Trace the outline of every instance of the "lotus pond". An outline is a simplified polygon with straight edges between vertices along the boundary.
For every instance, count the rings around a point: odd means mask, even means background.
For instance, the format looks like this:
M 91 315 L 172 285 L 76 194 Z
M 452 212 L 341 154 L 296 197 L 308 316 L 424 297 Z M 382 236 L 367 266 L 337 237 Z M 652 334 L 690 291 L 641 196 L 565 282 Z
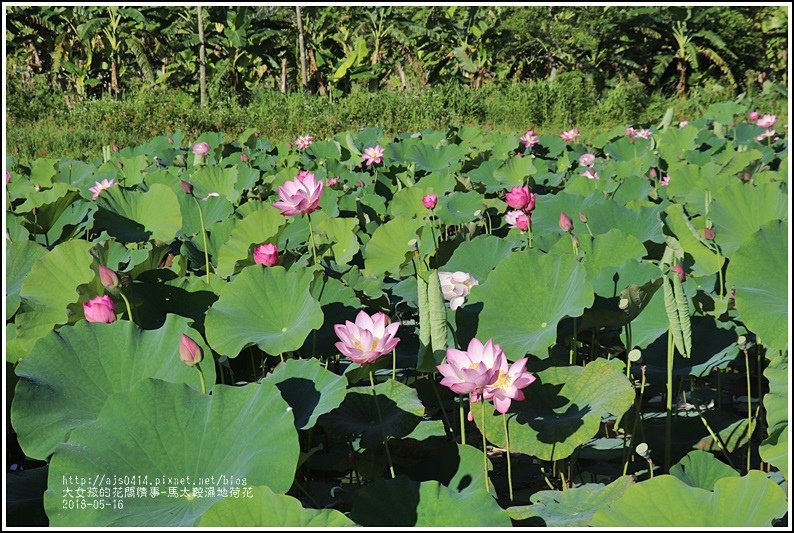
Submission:
M 711 106 L 701 118 L 678 124 L 669 115 L 648 129 L 621 128 L 583 143 L 575 129 L 556 135 L 506 135 L 468 127 L 387 136 L 377 127 L 320 140 L 303 134 L 293 143 L 270 143 L 251 129 L 231 142 L 218 132 L 187 141 L 179 132 L 133 147 L 108 146 L 96 160 L 41 159 L 6 175 L 6 387 L 12 428 L 6 491 L 9 525 L 98 526 L 770 526 L 788 521 L 788 143 L 770 131 L 776 121 L 733 102 Z

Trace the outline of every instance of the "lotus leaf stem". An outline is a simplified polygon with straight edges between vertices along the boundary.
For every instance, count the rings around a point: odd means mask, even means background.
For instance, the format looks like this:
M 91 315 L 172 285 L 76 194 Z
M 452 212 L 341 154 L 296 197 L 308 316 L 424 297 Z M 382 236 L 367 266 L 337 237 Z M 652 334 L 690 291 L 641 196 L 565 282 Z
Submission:
M 385 432 L 383 420 L 375 388 L 373 371 L 371 369 L 369 373 L 371 388 L 379 421 L 383 444 L 385 449 L 390 472 L 392 479 L 396 477 Z

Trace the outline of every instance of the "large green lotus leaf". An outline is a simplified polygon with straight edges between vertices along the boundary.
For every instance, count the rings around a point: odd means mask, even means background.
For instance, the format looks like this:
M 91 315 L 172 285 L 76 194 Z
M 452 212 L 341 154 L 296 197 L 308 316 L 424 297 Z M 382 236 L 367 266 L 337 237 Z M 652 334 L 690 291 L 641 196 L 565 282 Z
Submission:
M 474 190 L 467 192 L 454 192 L 441 198 L 440 201 L 442 208 L 438 212 L 439 219 L 442 224 L 455 225 L 463 224 L 477 219 L 482 214 L 484 207 L 482 195 Z
M 98 276 L 91 266 L 93 259 L 90 254 L 91 243 L 83 240 L 72 240 L 60 244 L 44 255 L 38 258 L 22 282 L 19 295 L 23 303 L 23 310 L 15 317 L 16 329 L 16 337 L 9 344 L 6 356 L 8 361 L 14 362 L 26 356 L 33 347 L 37 340 L 46 335 L 57 326 L 70 322 L 80 311 L 66 308 L 80 301 L 87 300 L 89 296 L 83 287 L 91 282 Z
M 529 177 L 535 173 L 535 168 L 531 157 L 518 157 L 510 157 L 504 164 L 493 172 L 493 176 L 494 182 L 486 183 L 486 191 L 491 192 L 501 189 L 509 190 L 515 186 L 520 186 L 526 184 Z
M 65 441 L 74 429 L 95 420 L 107 398 L 114 393 L 127 391 L 144 378 L 154 377 L 172 382 L 185 383 L 198 390 L 200 385 L 198 372 L 181 362 L 178 352 L 182 333 L 187 334 L 203 348 L 206 361 L 202 366 L 207 386 L 211 388 L 215 381 L 215 365 L 210 351 L 199 333 L 189 327 L 185 318 L 170 314 L 164 325 L 158 330 L 143 330 L 126 320 L 109 324 L 80 321 L 75 325 L 52 332 L 37 343 L 30 355 L 19 362 L 15 371 L 19 378 L 11 413 L 12 420 L 22 446 L 28 456 L 44 459 L 50 455 L 58 444 Z
M 433 480 L 420 483 L 403 476 L 392 479 L 380 479 L 359 490 L 356 494 L 350 516 L 356 523 L 368 527 L 509 527 L 511 522 L 507 512 L 499 507 L 491 495 L 483 489 L 459 492 Z
M 140 184 L 143 181 L 145 169 L 150 165 L 146 155 L 140 154 L 130 157 L 119 157 L 119 161 L 121 165 L 119 172 L 119 180 L 122 185 L 129 187 Z
M 660 157 L 667 161 L 668 163 L 676 161 L 685 152 L 696 148 L 695 142 L 699 129 L 692 125 L 687 125 L 683 128 L 673 127 L 668 127 L 656 134 L 657 147 Z
M 359 250 L 360 246 L 355 230 L 359 223 L 357 219 L 353 218 L 327 218 L 321 222 L 318 220 L 315 231 L 320 234 L 324 234 L 328 238 L 331 243 L 331 249 L 334 255 L 334 260 L 341 265 L 349 263 Z
M 398 273 L 400 268 L 408 259 L 414 248 L 410 245 L 409 241 L 418 240 L 417 232 L 424 223 L 422 220 L 410 219 L 403 217 L 397 217 L 378 227 L 374 232 L 365 247 L 363 253 L 365 264 L 364 274 L 368 276 L 377 276 L 387 273 Z
M 636 138 L 632 139 L 624 136 L 613 142 L 608 144 L 604 147 L 604 151 L 609 157 L 618 161 L 628 161 L 644 157 L 648 152 L 650 148 L 650 140 Z
M 229 201 L 224 198 L 218 197 L 210 197 L 205 200 L 185 194 L 179 189 L 176 193 L 179 201 L 183 223 L 179 235 L 193 235 L 197 234 L 202 230 L 201 225 L 201 215 L 204 218 L 204 228 L 206 229 L 216 222 L 227 219 L 233 216 L 234 207 Z M 199 207 L 201 210 L 201 214 L 199 212 Z
M 50 463 L 48 490 L 45 494 L 45 506 L 52 526 L 149 526 L 168 527 L 191 526 L 230 489 L 241 488 L 243 477 L 247 486 L 267 486 L 277 493 L 284 493 L 292 485 L 299 454 L 298 438 L 290 409 L 273 384 L 249 384 L 242 387 L 217 386 L 211 395 L 202 394 L 186 386 L 147 378 L 128 391 L 110 396 L 94 422 L 73 431 L 68 442 L 58 445 Z M 63 503 L 65 488 L 76 488 L 63 480 L 71 475 L 91 480 L 95 486 L 111 486 L 112 476 L 146 476 L 150 488 L 160 479 L 159 496 L 123 498 L 123 510 L 108 505 L 103 508 L 65 509 Z M 168 497 L 170 486 L 176 487 L 177 497 Z M 214 496 L 206 495 L 209 486 L 214 488 Z
M 529 353 L 545 359 L 548 355 L 546 350 L 555 343 L 558 321 L 567 316 L 578 316 L 593 303 L 594 295 L 584 268 L 573 255 L 542 254 L 536 250 L 514 253 L 497 265 L 484 284 L 472 288 L 469 303 L 482 302 L 483 308 L 480 314 L 477 335 L 482 341 L 492 338 L 499 343 L 511 360 L 516 360 Z
M 389 214 L 393 217 L 401 217 L 412 218 L 419 217 L 420 219 L 429 214 L 429 212 L 422 203 L 422 197 L 427 194 L 435 192 L 429 187 L 424 187 L 422 183 L 414 186 L 404 188 L 395 193 L 389 205 L 388 210 Z M 440 192 L 435 194 L 440 196 Z
M 300 348 L 310 331 L 322 327 L 323 313 L 319 303 L 310 295 L 311 271 L 286 271 L 282 266 L 264 267 L 260 265 L 252 265 L 242 270 L 234 279 L 219 290 L 219 298 L 208 311 L 205 321 L 206 334 L 209 344 L 219 353 L 228 357 L 236 357 L 245 346 L 255 344 L 268 354 L 275 355 Z
M 620 499 L 603 507 L 596 512 L 591 525 L 599 527 L 770 527 L 773 521 L 785 513 L 787 506 L 785 493 L 762 472 L 754 470 L 744 477 L 726 477 L 716 481 L 713 492 L 688 485 L 672 475 L 662 475 L 630 487 Z
M 471 274 L 481 283 L 485 281 L 489 274 L 498 263 L 511 255 L 512 245 L 507 240 L 491 235 L 480 235 L 471 240 L 462 242 L 455 250 L 447 263 L 438 270 L 451 272 L 462 271 Z
M 736 250 L 764 225 L 771 221 L 785 218 L 787 211 L 787 195 L 775 184 L 764 184 L 756 187 L 740 181 L 736 182 L 714 193 L 710 214 L 715 232 L 715 241 L 721 248 L 724 255 L 731 257 Z
M 378 421 L 378 410 L 370 387 L 359 387 L 348 391 L 344 400 L 338 408 L 322 416 L 320 420 L 321 424 L 341 430 L 346 434 L 361 438 L 361 446 L 367 448 L 380 446 L 382 442 L 381 428 Z M 419 422 L 425 410 L 414 389 L 393 380 L 376 384 L 377 400 L 383 418 L 383 431 L 387 437 L 401 438 L 411 433 Z
M 154 184 L 145 192 L 126 189 L 116 186 L 103 191 L 98 200 L 99 209 L 95 216 L 95 229 L 107 229 L 108 233 L 123 242 L 132 242 L 145 241 L 152 238 L 166 242 L 173 240 L 182 227 L 182 216 L 178 198 L 172 189 L 164 185 Z
M 642 284 L 649 281 L 650 265 L 635 262 L 646 256 L 646 250 L 642 242 L 635 237 L 619 229 L 615 228 L 603 234 L 599 234 L 592 238 L 584 237 L 580 238 L 580 249 L 585 255 L 583 262 L 588 275 L 593 285 L 597 285 L 602 288 L 606 286 L 607 290 L 598 293 L 603 296 L 613 296 L 615 283 L 612 281 L 616 274 L 620 277 L 620 268 L 625 263 L 633 259 L 637 269 L 641 269 L 646 275 L 638 279 L 629 281 L 628 277 L 624 280 L 618 280 L 620 290 L 628 283 Z M 570 246 L 565 246 L 565 253 L 570 254 Z
M 83 202 L 78 202 L 75 206 L 75 201 L 79 199 L 79 192 L 71 186 L 64 183 L 54 183 L 51 188 L 34 191 L 27 195 L 26 201 L 14 210 L 19 213 L 32 213 L 27 216 L 27 226 L 34 234 L 48 234 L 48 237 L 53 237 L 53 229 L 62 228 L 65 222 L 60 220 L 63 217 L 71 220 L 70 215 L 80 214 L 84 216 L 89 205 Z M 76 224 L 80 220 L 75 220 L 71 222 Z M 56 239 L 60 235 L 55 235 Z
M 241 195 L 241 189 L 237 189 L 238 171 L 237 167 L 202 166 L 195 171 L 194 169 L 189 181 L 194 187 L 193 192 L 196 196 L 203 198 L 212 193 L 216 193 L 225 198 L 230 202 L 235 205 L 239 202 Z
M 313 142 L 306 151 L 307 154 L 319 159 L 335 161 L 339 160 L 341 156 L 341 148 L 339 142 L 332 140 L 321 141 Z
M 685 252 L 692 256 L 695 262 L 692 268 L 692 276 L 703 276 L 717 272 L 721 269 L 725 259 L 707 246 L 704 239 L 698 235 L 696 230 L 684 213 L 683 206 L 679 204 L 672 204 L 665 210 L 666 216 L 665 223 L 680 243 Z
M 588 235 L 587 229 L 577 216 L 581 211 L 588 219 L 588 223 L 593 234 L 597 235 L 617 228 L 637 238 L 642 242 L 650 241 L 662 244 L 665 240 L 662 230 L 663 226 L 659 216 L 664 206 L 649 206 L 633 209 L 624 206 L 611 199 L 605 199 L 602 192 L 597 191 L 586 197 L 563 192 L 558 194 L 538 196 L 536 209 L 533 213 L 533 234 L 539 235 L 550 234 L 562 234 L 563 232 L 559 227 L 560 212 L 564 211 L 574 222 L 574 235 Z
M 429 172 L 441 171 L 448 170 L 453 172 L 460 168 L 459 163 L 464 156 L 464 150 L 459 146 L 454 144 L 441 146 L 436 148 L 426 143 L 412 145 L 407 151 L 407 158 L 415 162 L 417 170 L 423 170 Z
M 587 527 L 596 511 L 603 506 L 622 496 L 625 492 L 634 482 L 632 476 L 622 476 L 608 485 L 589 483 L 563 491 L 545 490 L 537 492 L 530 497 L 531 505 L 511 507 L 506 510 L 514 521 L 521 521 L 533 518 L 541 518 L 547 527 Z
M 780 470 L 788 480 L 788 408 L 789 402 L 788 398 L 789 382 L 787 354 L 775 357 L 763 372 L 769 383 L 769 392 L 765 394 L 763 400 L 768 430 L 768 436 L 761 444 L 759 451 L 762 459 Z
M 728 287 L 734 286 L 736 291 L 735 303 L 737 311 L 748 328 L 759 336 L 763 344 L 773 349 L 786 349 L 788 342 L 788 244 L 787 227 L 786 223 L 773 221 L 754 233 L 733 255 L 726 274 Z
M 286 221 L 277 209 L 267 204 L 260 204 L 257 210 L 247 215 L 241 220 L 236 221 L 230 235 L 221 246 L 218 254 L 216 274 L 226 277 L 234 273 L 237 262 L 249 259 L 249 264 L 253 264 L 252 253 L 252 245 L 257 245 L 272 241 Z
M 731 467 L 717 459 L 713 454 L 700 450 L 694 450 L 688 454 L 676 464 L 670 468 L 670 474 L 692 487 L 696 487 L 710 491 L 714 489 L 715 483 L 720 479 L 727 477 L 738 477 L 739 473 Z
M 341 404 L 346 395 L 347 379 L 324 368 L 317 359 L 298 360 L 292 359 L 278 365 L 274 371 L 264 380 L 274 384 L 278 387 L 284 399 L 292 409 L 297 429 L 308 429 L 314 426 L 318 417 L 333 410 Z
M 537 374 L 538 380 L 524 390 L 525 401 L 513 401 L 507 415 L 511 451 L 532 455 L 543 460 L 559 460 L 570 456 L 578 447 L 593 438 L 599 431 L 602 418 L 609 415 L 620 417 L 632 406 L 635 394 L 633 387 L 623 373 L 605 359 L 597 359 L 583 367 L 551 367 Z M 471 405 L 475 423 L 481 428 L 483 408 L 485 411 L 485 424 L 487 439 L 500 447 L 506 446 L 502 417 L 489 402 L 479 402 Z
M 47 249 L 31 241 L 10 242 L 6 246 L 7 261 L 5 285 L 6 285 L 6 296 L 7 316 L 10 317 L 14 315 L 19 307 L 21 299 L 19 295 L 23 281 L 37 260 L 47 253 Z
M 237 527 L 273 527 L 277 528 L 292 527 L 310 527 L 315 528 L 326 527 L 350 527 L 356 525 L 342 513 L 333 509 L 307 509 L 302 506 L 300 501 L 290 496 L 274 493 L 268 486 L 251 487 L 251 496 L 233 497 L 229 496 L 218 501 L 203 514 L 196 525 L 200 527 L 220 527 L 224 528 Z

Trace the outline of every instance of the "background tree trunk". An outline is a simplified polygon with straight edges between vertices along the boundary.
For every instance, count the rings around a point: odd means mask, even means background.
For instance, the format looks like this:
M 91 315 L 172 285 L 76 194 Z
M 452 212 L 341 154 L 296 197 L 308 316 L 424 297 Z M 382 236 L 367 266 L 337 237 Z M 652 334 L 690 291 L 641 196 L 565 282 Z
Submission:
M 303 25 L 302 23 L 301 10 L 300 6 L 296 6 L 297 25 L 298 29 L 299 45 L 301 72 L 301 79 L 302 87 L 305 87 L 307 83 L 306 58 L 306 53 L 304 41 Z
M 283 57 L 281 65 L 281 80 L 280 89 L 282 93 L 287 93 L 287 57 Z
M 200 103 L 202 107 L 206 107 L 207 103 L 206 72 L 206 55 L 202 14 L 202 6 L 197 7 L 198 29 L 199 42 L 200 46 L 199 53 L 199 72 L 200 94 Z

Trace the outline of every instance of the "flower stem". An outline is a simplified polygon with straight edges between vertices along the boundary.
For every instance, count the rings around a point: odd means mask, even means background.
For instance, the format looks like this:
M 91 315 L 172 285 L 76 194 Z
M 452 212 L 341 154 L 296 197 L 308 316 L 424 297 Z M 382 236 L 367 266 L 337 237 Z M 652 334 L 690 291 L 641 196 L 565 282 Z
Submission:
M 393 350 L 392 356 L 392 380 L 396 380 L 396 346 Z
M 208 286 L 210 283 L 210 267 L 209 260 L 207 239 L 204 219 L 201 207 L 197 199 L 193 196 L 194 201 L 196 204 L 198 209 L 200 220 L 205 259 L 205 267 L 206 279 Z
M 200 383 L 201 389 L 202 394 L 206 394 L 206 387 L 204 375 L 199 363 L 196 363 L 195 367 L 197 370 L 199 374 Z
M 386 437 L 382 416 L 379 405 L 375 388 L 373 372 L 371 369 L 369 373 L 371 388 L 379 421 L 383 442 L 392 479 L 396 477 Z
M 490 493 L 490 488 L 489 484 L 487 462 L 487 442 L 486 438 L 485 417 L 485 407 L 484 400 L 481 400 L 481 423 L 482 421 L 481 427 L 483 454 L 484 480 L 486 491 Z
M 509 499 L 512 504 L 513 501 L 513 491 L 512 474 L 510 452 L 510 448 L 508 428 L 506 413 L 503 413 L 502 416 L 505 436 L 507 456 L 507 471 L 508 479 L 509 495 Z
M 454 431 L 443 404 L 442 400 L 438 391 L 438 387 L 435 381 L 435 379 L 431 379 L 430 381 L 437 400 L 442 413 L 445 425 L 445 432 L 448 436 L 452 436 L 454 441 Z
M 131 306 L 129 301 L 120 289 L 119 293 L 125 303 L 127 312 L 127 317 L 130 322 L 133 322 L 133 316 L 131 310 Z
M 746 469 L 748 473 L 750 471 L 751 453 L 752 417 L 751 386 L 751 382 L 749 366 L 749 358 L 748 351 L 743 349 L 746 368 L 747 405 L 748 409 L 747 416 L 747 450 Z
M 310 214 L 307 214 L 309 226 L 309 241 L 312 252 L 313 260 L 313 264 L 317 266 L 317 259 L 315 245 L 313 235 L 313 230 L 311 218 Z
M 465 423 L 464 408 L 464 400 L 462 395 L 459 395 L 459 414 L 460 422 L 461 440 L 461 444 L 466 445 Z
M 672 336 L 672 332 L 668 329 L 667 350 L 667 381 L 666 414 L 665 439 L 665 451 L 664 455 L 665 471 L 669 471 L 670 466 L 672 419 L 673 377 L 674 348 Z

